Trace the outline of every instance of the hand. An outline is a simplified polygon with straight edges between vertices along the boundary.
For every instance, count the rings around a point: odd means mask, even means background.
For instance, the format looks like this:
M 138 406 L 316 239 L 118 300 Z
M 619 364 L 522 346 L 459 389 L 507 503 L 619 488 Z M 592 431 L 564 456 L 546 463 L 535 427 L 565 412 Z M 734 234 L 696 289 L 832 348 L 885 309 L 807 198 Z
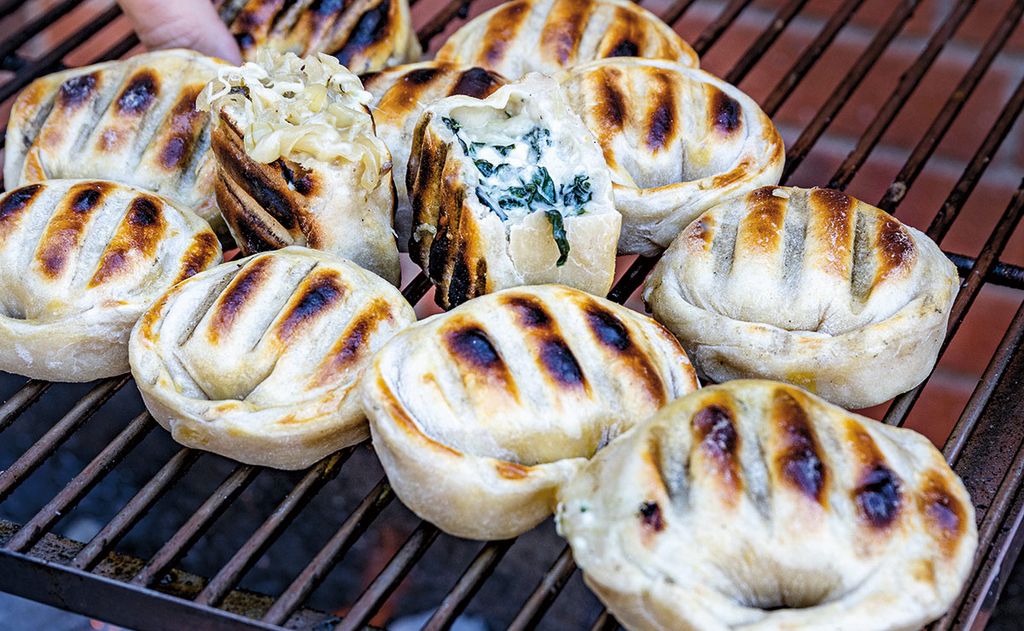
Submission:
M 210 0 L 117 0 L 122 9 L 131 22 L 140 40 L 148 49 L 187 48 L 237 64 L 241 62 L 240 50 L 233 37 L 219 17 Z

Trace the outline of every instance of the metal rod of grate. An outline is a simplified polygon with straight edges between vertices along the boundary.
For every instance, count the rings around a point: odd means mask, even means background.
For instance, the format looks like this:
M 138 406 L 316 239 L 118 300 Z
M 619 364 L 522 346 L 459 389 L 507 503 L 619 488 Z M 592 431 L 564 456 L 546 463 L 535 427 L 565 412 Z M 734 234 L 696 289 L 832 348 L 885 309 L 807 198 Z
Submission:
M 1021 548 L 1021 490 L 1024 451 L 1023 445 L 1004 464 L 993 484 L 999 484 L 988 507 L 979 507 L 981 548 L 992 547 L 975 561 L 971 581 L 960 603 L 935 625 L 936 629 L 965 628 L 985 616 L 984 595 Z M 337 474 L 354 448 L 333 455 L 311 468 L 191 602 L 205 616 L 217 617 L 219 605 L 322 487 Z M 1006 43 L 1024 11 L 1024 0 L 1018 0 L 1008 9 L 878 204 L 893 213 Z M 307 565 L 262 614 L 262 623 L 281 626 L 297 611 L 395 497 L 384 478 L 364 498 Z M 955 3 L 830 180 L 832 187 L 845 188 L 854 178 L 963 21 L 975 8 L 972 2 Z M 37 59 L 19 58 L 17 49 L 82 4 L 81 0 L 66 0 L 56 4 L 0 43 L 0 62 L 15 73 L 0 86 L 0 102 L 8 99 L 39 75 L 58 69 L 64 58 L 119 17 L 117 6 L 110 6 Z M 5 543 L 1 553 L 30 552 L 64 515 L 153 428 L 152 420 L 143 412 Z M 922 0 L 904 0 L 898 4 L 787 153 L 785 179 L 795 172 L 913 15 Z M 1024 182 L 976 258 L 950 254 L 965 280 L 951 317 L 945 350 L 986 282 L 1024 289 L 1024 269 L 998 261 L 1024 211 Z M 240 464 L 130 580 L 141 589 L 149 588 L 164 576 L 261 472 L 257 468 Z M 66 565 L 87 572 L 98 566 L 122 538 L 201 456 L 186 448 L 176 453 Z M 1024 333 L 1024 305 L 1017 312 L 946 442 L 945 455 L 953 466 L 962 466 L 961 455 L 979 431 L 992 400 L 1019 356 Z M 100 382 L 0 475 L 0 500 L 8 496 L 129 380 L 120 376 Z M 928 234 L 940 242 L 953 225 L 1024 106 L 1024 82 L 1014 92 L 929 227 Z M 439 535 L 436 528 L 422 521 L 350 608 L 338 629 L 360 629 L 373 617 Z M 424 627 L 432 631 L 449 628 L 507 555 L 514 541 L 484 543 Z M 859 10 L 864 0 L 845 0 L 764 99 L 764 110 L 771 116 L 779 110 Z M 534 628 L 540 622 L 576 569 L 567 546 L 547 569 L 511 624 L 512 629 Z M 739 85 L 809 1 L 791 0 L 782 6 L 724 77 Z M 692 43 L 699 54 L 709 51 L 749 7 L 752 0 L 733 0 L 727 3 Z M 472 7 L 470 0 L 450 0 L 421 22 L 417 35 L 426 48 L 454 21 L 465 18 Z M 51 384 L 31 379 L 0 407 L 0 432 L 44 396 Z M 635 293 L 657 260 L 638 257 L 614 286 L 608 297 L 622 304 Z M 924 384 L 893 401 L 885 422 L 903 425 L 923 390 Z M 661 16 L 672 25 L 685 18 L 696 0 L 675 0 Z M 420 273 L 402 291 L 415 304 L 429 292 L 430 282 Z M 96 61 L 124 56 L 138 41 L 131 35 L 106 50 Z M 591 629 L 615 629 L 616 621 L 605 610 L 593 622 Z M 17 0 L 0 0 L 0 19 L 22 4 Z

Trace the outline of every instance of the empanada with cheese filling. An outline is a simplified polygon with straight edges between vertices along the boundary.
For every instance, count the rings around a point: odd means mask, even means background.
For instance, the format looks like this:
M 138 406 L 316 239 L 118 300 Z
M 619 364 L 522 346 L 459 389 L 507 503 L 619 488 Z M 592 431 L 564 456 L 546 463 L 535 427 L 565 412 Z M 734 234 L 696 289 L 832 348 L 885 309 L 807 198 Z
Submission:
M 669 401 L 699 387 L 691 365 L 675 338 L 655 321 L 619 305 L 564 286 L 548 285 L 509 289 L 472 300 L 450 312 L 433 316 L 396 335 L 376 356 L 362 378 L 363 403 L 370 422 L 374 448 L 398 497 L 421 517 L 457 536 L 478 539 L 505 539 L 527 531 L 552 513 L 555 493 L 593 454 Z
M 212 145 L 217 164 L 216 193 L 219 206 L 243 254 L 296 245 L 327 251 L 351 260 L 397 285 L 400 279 L 398 253 L 392 226 L 395 199 L 391 157 L 385 144 L 377 137 L 367 104 L 372 100 L 357 78 L 329 55 L 319 54 L 302 59 L 290 53 L 282 55 L 263 50 L 258 62 L 223 69 L 199 98 L 199 106 L 213 113 Z
M 635 631 L 694 631 L 827 629 L 841 631 L 914 631 L 938 617 L 955 601 L 971 570 L 977 543 L 974 508 L 963 484 L 928 439 L 910 430 L 896 428 L 847 412 L 798 388 L 770 381 L 742 380 L 702 389 L 672 402 L 601 452 L 560 492 L 556 521 L 589 585 L 625 628 Z
M 669 248 L 648 280 L 644 296 L 654 315 L 680 338 L 700 372 L 716 382 L 747 377 L 769 378 L 800 385 L 839 405 L 854 409 L 876 405 L 919 384 L 933 369 L 959 285 L 956 269 L 931 239 L 880 210 L 836 190 L 765 187 L 709 211 L 692 223 Z
M 733 86 L 705 72 L 666 61 L 621 58 L 604 60 L 572 68 L 561 76 L 562 87 L 571 106 L 598 139 L 611 172 L 616 206 L 623 218 L 619 253 L 652 256 L 662 251 L 693 219 L 714 205 L 742 196 L 756 187 L 778 183 L 784 164 L 784 145 L 775 127 L 753 100 Z
M 507 287 L 551 282 L 568 285 L 598 295 L 606 294 L 612 283 L 621 219 L 613 204 L 611 182 L 597 143 L 575 114 L 568 110 L 555 80 L 533 73 L 517 83 L 505 85 L 483 100 L 462 96 L 447 97 L 426 109 L 416 128 L 407 176 L 408 191 L 413 207 L 413 229 L 410 252 L 436 286 L 435 301 L 446 309 L 477 296 Z
M 133 329 L 129 348 L 132 372 L 149 411 L 177 442 L 247 463 L 283 469 L 302 469 L 337 450 L 364 440 L 369 433 L 354 386 L 375 351 L 399 330 L 416 321 L 414 312 L 395 287 L 351 262 L 323 252 L 295 246 L 226 263 L 179 284 L 158 299 Z
M 285 2 L 261 0 L 216 0 L 215 4 L 228 24 L 246 60 L 256 60 L 258 50 L 269 49 L 279 52 L 291 52 L 301 56 L 322 52 L 333 56 L 354 73 L 363 73 L 419 59 L 422 50 L 412 27 L 408 0 L 352 0 L 347 2 L 307 0 Z
M 499 74 L 477 67 L 463 68 L 450 63 L 427 61 L 390 68 L 360 77 L 365 89 L 374 96 L 370 104 L 378 136 L 386 143 L 392 156 L 394 177 L 397 193 L 395 225 L 400 251 L 407 251 L 412 231 L 412 210 L 406 187 L 406 173 L 416 125 L 423 111 L 426 107 L 447 96 L 464 95 L 483 100 L 506 82 Z
M 436 60 L 491 69 L 513 80 L 531 72 L 552 74 L 562 69 L 594 60 L 615 57 L 635 57 L 665 59 L 695 68 L 700 64 L 697 54 L 674 30 L 649 11 L 628 0 L 513 0 L 499 5 L 468 22 L 451 35 L 436 56 Z
M 215 203 L 213 187 L 215 167 L 209 148 L 209 115 L 194 108 L 197 96 L 225 63 L 189 50 L 166 50 L 136 55 L 130 58 L 61 71 L 35 80 L 17 96 L 7 128 L 4 179 L 9 190 L 27 183 L 64 178 L 97 178 L 120 182 L 155 192 L 198 214 L 220 232 L 224 226 Z
M 221 261 L 221 248 L 210 226 L 192 212 L 150 192 L 104 180 L 53 180 L 21 186 L 0 195 L 0 370 L 55 382 L 84 382 L 128 372 L 128 337 L 133 325 L 150 303 L 169 287 Z

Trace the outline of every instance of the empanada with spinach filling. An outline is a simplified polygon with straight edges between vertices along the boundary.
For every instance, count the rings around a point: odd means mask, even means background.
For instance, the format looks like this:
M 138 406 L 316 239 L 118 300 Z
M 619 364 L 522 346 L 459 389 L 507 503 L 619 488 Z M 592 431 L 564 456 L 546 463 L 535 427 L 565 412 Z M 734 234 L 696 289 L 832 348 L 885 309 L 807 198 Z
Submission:
M 435 301 L 445 309 L 486 293 L 513 286 L 559 282 L 601 296 L 611 287 L 621 219 L 613 204 L 609 173 L 596 140 L 567 107 L 556 81 L 533 73 L 517 83 L 506 85 L 484 100 L 463 96 L 446 97 L 425 110 L 416 128 L 406 181 L 413 209 L 413 233 L 409 251 L 436 286 Z

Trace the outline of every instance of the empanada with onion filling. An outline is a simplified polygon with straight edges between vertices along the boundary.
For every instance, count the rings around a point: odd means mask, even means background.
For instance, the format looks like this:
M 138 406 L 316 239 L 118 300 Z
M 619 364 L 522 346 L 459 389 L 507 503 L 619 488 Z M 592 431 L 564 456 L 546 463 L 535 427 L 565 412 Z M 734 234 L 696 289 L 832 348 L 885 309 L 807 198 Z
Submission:
M 940 616 L 956 599 L 971 570 L 977 543 L 974 508 L 963 484 L 928 439 L 912 431 L 888 426 L 843 410 L 796 387 L 769 381 L 742 380 L 705 388 L 674 401 L 595 456 L 560 492 L 556 521 L 589 585 L 624 627 L 633 631 L 826 629 L 842 631 L 913 631 Z
M 856 409 L 881 403 L 918 385 L 933 369 L 959 285 L 956 268 L 929 237 L 884 212 L 841 192 L 821 188 L 763 187 L 733 202 L 713 208 L 691 224 L 669 248 L 647 281 L 644 296 L 655 317 L 678 336 L 700 372 L 716 382 L 745 377 L 769 378 L 800 385 L 841 406 Z
M 710 207 L 746 194 L 755 187 L 777 184 L 784 166 L 784 145 L 775 127 L 753 100 L 733 86 L 705 72 L 666 61 L 621 58 L 595 62 L 572 68 L 561 76 L 562 87 L 571 106 L 598 139 L 611 172 L 616 206 L 624 218 L 619 253 L 653 256 L 664 249 L 695 218 Z
M 263 50 L 257 62 L 223 69 L 200 97 L 198 106 L 213 112 L 212 145 L 217 164 L 216 192 L 218 204 L 243 254 L 296 245 L 327 251 L 352 260 L 396 285 L 400 279 L 398 253 L 392 226 L 395 199 L 391 156 L 382 140 L 377 137 L 367 104 L 372 100 L 357 78 L 328 55 L 320 54 L 301 59 L 290 52 L 282 55 Z
M 128 372 L 128 333 L 149 304 L 171 286 L 221 261 L 221 248 L 210 226 L 192 212 L 150 192 L 105 180 L 52 180 L 21 186 L 0 195 L 0 371 L 58 382 L 84 382 Z
M 527 531 L 552 513 L 556 492 L 593 454 L 669 401 L 699 387 L 691 365 L 675 338 L 655 321 L 619 305 L 563 286 L 545 285 L 509 289 L 472 300 L 449 312 L 428 318 L 398 334 L 376 355 L 363 377 L 362 391 L 375 449 L 398 497 L 413 511 L 450 534 L 475 539 L 505 539 Z
M 613 205 L 610 179 L 597 143 L 573 112 L 568 110 L 555 80 L 533 73 L 517 83 L 505 85 L 483 100 L 462 96 L 447 97 L 426 109 L 416 128 L 407 176 L 408 189 L 413 208 L 413 229 L 410 252 L 436 286 L 435 301 L 445 309 L 477 296 L 507 287 L 551 282 L 568 285 L 598 295 L 606 294 L 612 283 L 621 218 Z
M 412 210 L 406 187 L 406 173 L 416 125 L 423 111 L 426 107 L 447 96 L 464 95 L 482 100 L 506 83 L 505 79 L 496 73 L 477 67 L 463 68 L 449 63 L 428 61 L 389 68 L 379 72 L 361 76 L 364 88 L 374 96 L 370 104 L 378 136 L 386 143 L 392 156 L 394 177 L 397 193 L 395 225 L 400 251 L 407 251 L 412 231 Z
M 307 0 L 285 2 L 273 0 L 216 0 L 215 4 L 228 25 L 246 60 L 255 60 L 260 49 L 269 49 L 279 52 L 291 52 L 301 56 L 322 52 L 333 56 L 354 73 L 363 73 L 419 59 L 422 50 L 412 26 L 408 0 L 351 0 L 347 2 Z
M 475 65 L 493 70 L 510 79 L 516 79 L 530 72 L 552 74 L 562 69 L 594 60 L 615 57 L 635 57 L 665 59 L 692 67 L 700 65 L 697 54 L 674 30 L 649 11 L 628 0 L 513 0 L 499 5 L 468 22 L 452 34 L 437 54 L 436 60 L 471 66 Z
M 224 226 L 213 195 L 215 167 L 209 148 L 209 115 L 195 109 L 196 98 L 225 62 L 189 50 L 165 50 L 136 55 L 130 58 L 61 71 L 36 79 L 19 94 L 13 106 L 7 131 L 3 178 L 9 190 L 27 183 L 66 178 L 97 178 L 120 182 L 155 192 L 198 214 L 221 233 Z
M 182 445 L 219 454 L 246 463 L 283 469 L 302 469 L 337 450 L 366 439 L 368 431 L 355 386 L 374 352 L 397 332 L 415 321 L 414 311 L 395 287 L 355 264 L 327 253 L 294 246 L 225 263 L 175 286 L 153 303 L 132 332 L 129 351 L 132 372 L 150 414 Z

